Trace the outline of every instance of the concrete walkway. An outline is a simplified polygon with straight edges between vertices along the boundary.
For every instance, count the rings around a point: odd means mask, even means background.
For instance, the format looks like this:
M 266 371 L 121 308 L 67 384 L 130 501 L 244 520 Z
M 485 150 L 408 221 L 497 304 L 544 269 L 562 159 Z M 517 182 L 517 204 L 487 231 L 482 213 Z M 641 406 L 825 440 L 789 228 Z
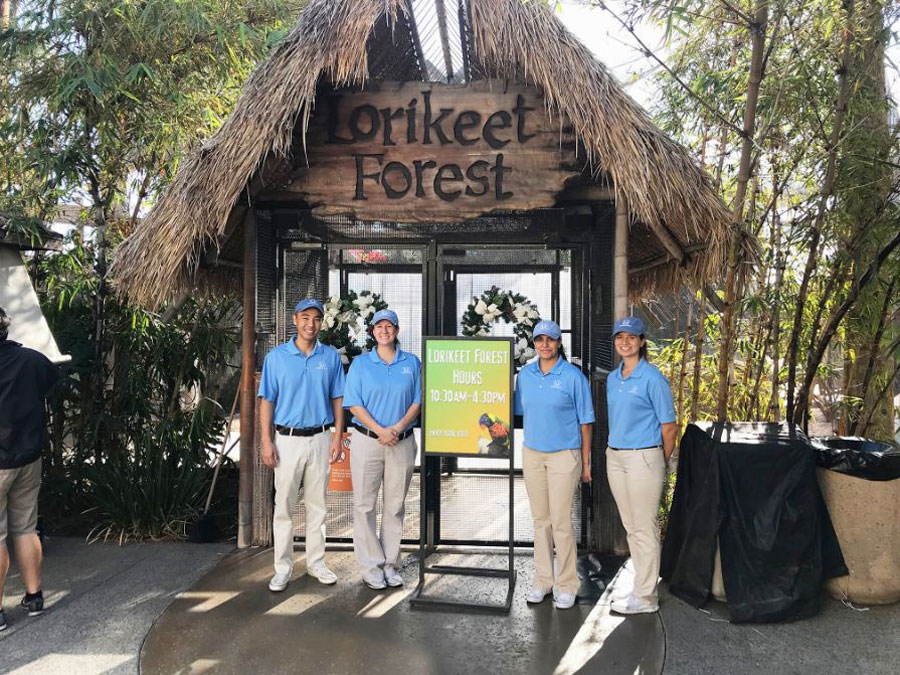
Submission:
M 853 609 L 823 594 L 821 611 L 816 617 L 791 623 L 751 625 L 735 625 L 728 622 L 727 608 L 723 603 L 711 602 L 700 611 L 671 596 L 664 584 L 661 590 L 661 612 L 666 634 L 666 675 L 716 675 L 723 674 L 760 675 L 846 675 L 853 672 L 862 675 L 896 675 L 900 670 L 900 604 Z
M 413 609 L 407 600 L 417 578 L 417 563 L 412 555 L 404 572 L 407 588 L 372 591 L 363 585 L 351 553 L 328 553 L 328 562 L 341 581 L 329 588 L 306 576 L 302 553 L 298 553 L 294 580 L 284 593 L 270 593 L 265 586 L 271 574 L 271 550 L 233 553 L 186 594 L 182 594 L 153 626 L 141 654 L 141 673 L 315 673 L 319 675 L 352 673 L 391 674 L 545 673 L 558 675 L 601 672 L 605 674 L 661 673 L 665 644 L 658 614 L 624 618 L 609 615 L 605 598 L 564 611 L 554 609 L 549 599 L 534 608 L 524 602 L 532 571 L 530 554 L 516 555 L 519 579 L 510 615 Z M 465 577 L 438 577 L 426 587 L 430 595 L 459 599 L 500 601 L 506 592 L 506 580 Z M 429 561 L 442 564 L 499 567 L 505 562 L 505 555 L 461 554 L 433 556 Z
M 47 538 L 45 542 L 44 587 L 46 611 L 41 617 L 28 618 L 26 612 L 17 606 L 24 592 L 14 564 L 7 580 L 3 601 L 9 625 L 0 635 L 0 673 L 55 675 L 84 675 L 104 673 L 137 673 L 140 646 L 152 623 L 181 591 L 189 587 L 220 560 L 233 546 L 226 544 L 200 545 L 172 542 L 153 542 L 123 545 L 97 543 L 89 545 L 80 538 Z
M 537 608 L 527 606 L 523 597 L 533 573 L 529 554 L 516 556 L 519 581 L 510 617 L 412 610 L 406 600 L 417 574 L 414 558 L 404 573 L 408 589 L 374 592 L 361 585 L 349 552 L 329 552 L 329 561 L 342 578 L 337 587 L 326 588 L 304 575 L 303 551 L 298 551 L 295 582 L 281 595 L 266 591 L 271 563 L 271 550 L 231 551 L 231 545 L 195 545 L 182 543 L 88 544 L 78 539 L 51 539 L 46 543 L 45 590 L 48 612 L 31 620 L 16 606 L 23 591 L 14 569 L 8 581 L 4 603 L 10 625 L 0 636 L 0 673 L 80 674 L 137 673 L 142 640 L 141 670 L 147 673 L 205 672 L 396 673 L 659 673 L 663 666 L 666 675 L 732 673 L 842 675 L 849 672 L 883 675 L 896 673 L 896 655 L 900 650 L 900 604 L 857 611 L 824 597 L 820 616 L 791 624 L 731 625 L 724 605 L 715 602 L 700 612 L 662 591 L 660 615 L 623 618 L 609 615 L 605 598 L 564 612 L 552 609 L 549 600 Z M 498 599 L 506 591 L 503 580 L 438 577 L 429 588 L 436 596 Z M 503 565 L 498 557 L 470 554 L 443 563 Z

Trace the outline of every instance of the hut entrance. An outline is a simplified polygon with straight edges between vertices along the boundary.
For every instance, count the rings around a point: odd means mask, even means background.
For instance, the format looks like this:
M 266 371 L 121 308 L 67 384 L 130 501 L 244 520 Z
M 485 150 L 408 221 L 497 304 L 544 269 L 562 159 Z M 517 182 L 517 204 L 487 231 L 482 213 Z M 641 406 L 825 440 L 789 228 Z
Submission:
M 258 217 L 271 226 L 259 229 L 272 235 L 259 237 L 257 263 L 259 359 L 273 346 L 291 338 L 290 316 L 297 299 L 308 295 L 348 298 L 366 291 L 376 294 L 400 317 L 402 347 L 421 357 L 422 335 L 463 335 L 466 309 L 493 289 L 514 293 L 536 306 L 541 316 L 559 321 L 568 357 L 587 371 L 590 359 L 588 330 L 590 311 L 587 288 L 590 246 L 591 218 L 584 229 L 561 209 L 485 217 L 460 223 L 424 226 L 383 222 L 366 222 L 340 217 L 319 218 L 308 212 L 280 208 L 258 211 Z M 404 540 L 414 544 L 419 538 L 420 487 L 423 475 L 430 482 L 428 510 L 430 539 L 435 543 L 474 544 L 505 544 L 508 536 L 508 501 L 505 496 L 508 466 L 505 461 L 459 458 L 427 458 L 424 468 L 418 464 L 408 496 Z M 327 531 L 330 541 L 349 541 L 352 535 L 352 494 L 335 492 L 329 494 Z M 515 489 L 516 544 L 532 545 L 533 527 L 521 472 L 521 436 L 518 432 L 514 458 L 517 475 Z M 588 501 L 577 495 L 573 513 L 579 542 L 586 544 Z M 541 243 L 547 232 L 568 230 L 578 242 Z M 305 532 L 305 514 L 302 499 L 295 513 L 295 536 L 299 541 Z M 500 320 L 489 326 L 492 335 L 514 335 L 515 325 Z M 359 334 L 356 345 L 364 350 L 366 337 Z M 264 474 L 255 484 L 266 485 Z M 270 514 L 271 510 L 259 508 L 259 514 Z

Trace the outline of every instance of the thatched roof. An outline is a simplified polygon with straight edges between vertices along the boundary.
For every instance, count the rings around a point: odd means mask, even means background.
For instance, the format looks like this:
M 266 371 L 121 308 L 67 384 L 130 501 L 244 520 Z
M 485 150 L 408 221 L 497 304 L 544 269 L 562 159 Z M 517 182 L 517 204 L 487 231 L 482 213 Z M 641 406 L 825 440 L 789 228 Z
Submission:
M 206 252 L 220 250 L 237 227 L 248 202 L 260 191 L 275 167 L 290 158 L 296 126 L 304 137 L 320 83 L 362 87 L 369 78 L 422 77 L 421 50 L 411 48 L 418 40 L 406 0 L 311 0 L 294 29 L 249 79 L 233 113 L 219 131 L 186 162 L 143 224 L 120 248 L 112 270 L 121 293 L 142 304 L 156 306 L 203 283 L 200 261 Z M 468 76 L 511 79 L 542 88 L 549 106 L 569 119 L 590 160 L 593 173 L 611 182 L 617 199 L 626 198 L 632 218 L 632 243 L 654 239 L 656 254 L 647 258 L 648 246 L 632 246 L 630 287 L 633 292 L 673 289 L 686 274 L 697 281 L 719 275 L 725 266 L 729 212 L 689 153 L 655 127 L 646 112 L 627 95 L 606 68 L 563 26 L 546 3 L 517 0 L 469 0 L 467 17 Z

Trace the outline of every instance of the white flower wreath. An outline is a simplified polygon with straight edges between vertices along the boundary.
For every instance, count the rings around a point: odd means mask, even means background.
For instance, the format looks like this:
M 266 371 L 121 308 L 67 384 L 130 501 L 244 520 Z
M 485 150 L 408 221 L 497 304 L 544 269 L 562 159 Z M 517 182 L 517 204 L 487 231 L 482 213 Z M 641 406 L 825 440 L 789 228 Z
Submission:
M 346 297 L 333 296 L 327 299 L 324 305 L 325 312 L 319 339 L 324 344 L 328 344 L 336 348 L 344 365 L 349 365 L 353 358 L 363 352 L 358 344 L 377 310 L 388 308 L 387 303 L 382 300 L 380 295 L 367 291 L 359 292 L 350 291 Z M 366 349 L 372 349 L 375 341 L 371 338 L 366 338 Z
M 464 336 L 487 336 L 493 323 L 501 319 L 508 323 L 514 323 L 514 330 L 516 338 L 515 351 L 515 359 L 517 366 L 522 366 L 534 357 L 535 351 L 530 345 L 534 325 L 541 319 L 536 305 L 520 294 L 509 291 L 501 291 L 496 287 L 492 287 L 479 298 L 473 298 L 462 318 L 462 332 Z

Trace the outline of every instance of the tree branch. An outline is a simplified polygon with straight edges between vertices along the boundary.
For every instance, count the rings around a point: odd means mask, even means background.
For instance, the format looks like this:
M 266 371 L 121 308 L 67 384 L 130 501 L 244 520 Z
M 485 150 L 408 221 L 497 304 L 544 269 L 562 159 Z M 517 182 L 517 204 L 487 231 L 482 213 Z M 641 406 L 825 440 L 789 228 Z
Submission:
M 808 362 L 809 366 L 805 374 L 802 386 L 797 396 L 796 404 L 793 413 L 793 421 L 799 424 L 805 420 L 811 386 L 824 353 L 843 318 L 856 301 L 860 294 L 877 276 L 878 271 L 888 257 L 900 244 L 900 231 L 881 250 L 860 279 L 852 285 L 850 291 L 841 305 L 833 310 L 825 326 L 820 340 Z
M 744 131 L 729 120 L 710 103 L 697 93 L 666 63 L 651 50 L 636 33 L 632 27 L 613 10 L 601 1 L 596 4 L 611 16 L 635 39 L 644 55 L 658 63 L 689 95 L 697 101 L 726 127 L 743 138 Z

